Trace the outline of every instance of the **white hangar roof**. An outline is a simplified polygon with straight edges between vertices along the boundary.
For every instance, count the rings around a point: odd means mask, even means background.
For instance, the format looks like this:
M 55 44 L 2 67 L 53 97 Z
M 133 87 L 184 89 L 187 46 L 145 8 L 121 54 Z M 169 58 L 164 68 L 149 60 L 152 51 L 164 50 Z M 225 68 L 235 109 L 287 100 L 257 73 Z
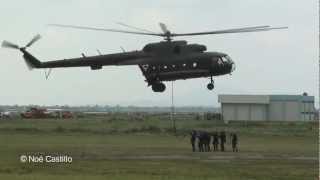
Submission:
M 245 103 L 258 104 L 269 104 L 270 100 L 270 97 L 267 95 L 219 95 L 218 100 L 221 103 L 226 103 L 241 104 Z
M 269 104 L 271 100 L 272 101 L 291 101 L 310 102 L 314 102 L 314 98 L 313 96 L 293 95 L 230 95 L 224 94 L 226 95 L 221 94 L 223 95 L 219 95 L 218 100 L 221 103 L 243 104 Z

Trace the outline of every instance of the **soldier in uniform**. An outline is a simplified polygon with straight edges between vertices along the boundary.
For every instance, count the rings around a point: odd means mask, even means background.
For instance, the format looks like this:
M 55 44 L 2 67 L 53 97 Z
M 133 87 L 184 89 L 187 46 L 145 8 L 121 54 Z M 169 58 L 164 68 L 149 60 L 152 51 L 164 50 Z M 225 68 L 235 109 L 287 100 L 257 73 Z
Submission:
M 198 132 L 198 136 L 197 134 L 198 140 L 198 146 L 199 152 L 204 152 L 204 144 L 203 133 L 202 132 Z
M 196 142 L 196 138 L 197 134 L 195 130 L 194 129 L 191 133 L 191 138 L 190 139 L 192 147 L 192 151 L 195 152 L 196 150 L 195 144 Z
M 218 133 L 216 132 L 214 132 L 213 135 L 213 142 L 212 140 L 213 147 L 213 151 L 218 151 L 219 139 Z
M 233 152 L 238 152 L 238 145 L 237 147 L 238 143 L 238 138 L 236 133 L 233 133 L 232 136 L 232 141 L 231 139 Z
M 220 131 L 220 147 L 221 151 L 225 151 L 225 146 L 224 146 L 226 142 L 226 134 L 223 130 L 221 133 Z
M 210 150 L 210 145 L 211 137 L 208 132 L 203 132 L 203 138 L 202 136 L 204 145 L 204 150 L 205 152 L 209 152 Z

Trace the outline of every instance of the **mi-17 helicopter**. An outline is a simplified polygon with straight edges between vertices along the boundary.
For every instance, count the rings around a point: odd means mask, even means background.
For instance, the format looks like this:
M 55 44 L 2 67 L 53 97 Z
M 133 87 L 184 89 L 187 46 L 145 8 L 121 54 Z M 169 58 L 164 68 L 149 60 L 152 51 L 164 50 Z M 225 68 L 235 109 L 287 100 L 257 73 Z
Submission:
M 113 66 L 138 65 L 146 79 L 145 80 L 154 92 L 164 92 L 166 88 L 164 81 L 171 81 L 195 78 L 210 77 L 210 81 L 206 87 L 210 90 L 214 90 L 214 84 L 213 76 L 217 76 L 229 74 L 235 70 L 235 63 L 227 54 L 219 52 L 207 52 L 206 45 L 196 44 L 188 44 L 185 40 L 173 41 L 172 37 L 187 36 L 191 36 L 215 34 L 240 33 L 266 31 L 287 28 L 285 27 L 280 27 L 260 26 L 202 32 L 190 33 L 174 33 L 170 32 L 164 23 L 159 23 L 162 33 L 157 33 L 121 23 L 119 24 L 136 30 L 132 31 L 114 29 L 94 28 L 90 27 L 67 25 L 51 24 L 51 26 L 99 31 L 103 31 L 144 35 L 163 37 L 164 41 L 154 43 L 150 43 L 144 46 L 142 50 L 137 51 L 91 56 L 84 56 L 77 58 L 67 59 L 42 62 L 29 53 L 26 49 L 40 39 L 40 35 L 35 36 L 26 46 L 22 47 L 4 40 L 1 47 L 17 49 L 23 53 L 23 57 L 30 68 L 50 68 L 82 67 L 87 66 L 94 70 L 102 69 L 103 66 Z

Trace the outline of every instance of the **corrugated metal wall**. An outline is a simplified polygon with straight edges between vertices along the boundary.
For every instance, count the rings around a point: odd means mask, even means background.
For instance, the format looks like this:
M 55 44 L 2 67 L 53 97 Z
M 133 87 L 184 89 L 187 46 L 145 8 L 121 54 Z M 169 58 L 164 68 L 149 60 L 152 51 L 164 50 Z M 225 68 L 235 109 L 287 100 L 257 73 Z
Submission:
M 314 97 L 309 96 L 289 95 L 272 95 L 267 98 L 266 96 L 258 95 L 257 96 L 251 95 L 243 95 L 245 96 L 237 95 L 219 95 L 219 100 L 222 104 L 222 113 L 224 121 L 310 121 L 315 120 L 314 117 L 315 110 L 314 107 Z
M 223 119 L 226 121 L 266 121 L 267 119 L 267 105 L 261 104 L 224 104 L 222 105 L 222 109 Z

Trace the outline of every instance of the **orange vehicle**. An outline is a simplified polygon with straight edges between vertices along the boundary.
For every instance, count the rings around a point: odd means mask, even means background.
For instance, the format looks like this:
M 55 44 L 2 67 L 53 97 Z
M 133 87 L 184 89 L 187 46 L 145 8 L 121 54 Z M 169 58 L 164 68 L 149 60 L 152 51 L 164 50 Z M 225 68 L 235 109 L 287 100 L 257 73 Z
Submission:
M 23 113 L 21 113 L 21 117 L 24 118 L 51 118 L 51 116 L 49 112 L 45 109 L 37 108 L 29 108 L 31 109 Z
M 63 113 L 62 111 L 62 116 L 60 116 L 64 119 L 66 119 L 73 118 L 73 114 L 69 111 L 64 111 Z

